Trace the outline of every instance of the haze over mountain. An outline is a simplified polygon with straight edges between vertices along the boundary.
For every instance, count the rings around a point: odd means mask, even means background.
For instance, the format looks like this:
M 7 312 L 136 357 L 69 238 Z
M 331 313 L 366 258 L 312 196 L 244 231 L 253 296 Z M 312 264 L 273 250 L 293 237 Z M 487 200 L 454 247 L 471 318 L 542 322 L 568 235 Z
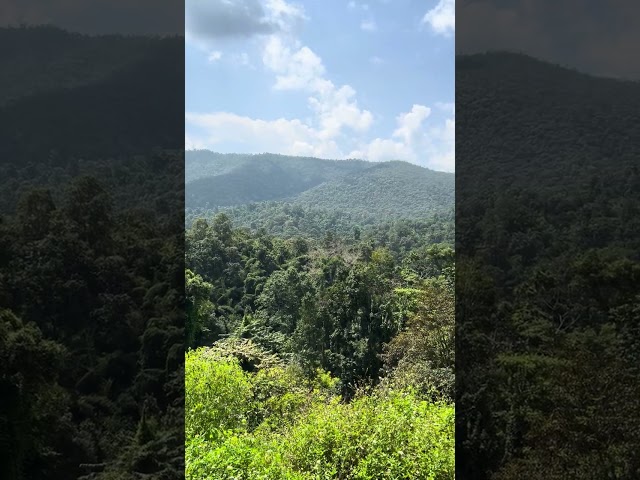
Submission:
M 448 212 L 452 210 L 454 199 L 454 174 L 438 172 L 405 162 L 368 162 L 360 160 L 328 160 L 306 157 L 294 157 L 271 154 L 250 155 L 234 154 L 221 154 L 202 150 L 186 152 L 186 208 L 210 208 L 236 206 L 268 201 L 285 201 L 293 205 L 373 215 L 392 218 L 422 218 L 429 214 Z

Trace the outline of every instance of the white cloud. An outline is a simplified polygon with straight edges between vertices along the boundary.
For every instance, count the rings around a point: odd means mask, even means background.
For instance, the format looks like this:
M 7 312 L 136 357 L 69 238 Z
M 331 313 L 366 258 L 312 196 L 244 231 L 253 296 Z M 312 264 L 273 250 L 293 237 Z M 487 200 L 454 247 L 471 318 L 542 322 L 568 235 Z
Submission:
M 267 17 L 271 22 L 278 26 L 281 33 L 292 33 L 301 23 L 309 19 L 301 5 L 283 0 L 264 0 Z
M 209 62 L 214 63 L 221 59 L 222 57 L 222 52 L 215 50 L 217 51 L 213 51 L 209 54 L 208 59 Z
M 427 131 L 427 141 L 425 151 L 428 159 L 428 163 L 431 168 L 438 170 L 451 171 L 455 171 L 455 117 L 445 119 L 444 125 L 435 126 Z
M 225 112 L 209 113 L 187 113 L 185 119 L 188 125 L 205 133 L 199 136 L 187 135 L 184 142 L 187 148 L 215 148 L 220 144 L 233 144 L 240 151 L 250 153 L 273 152 L 292 155 L 314 156 L 334 159 L 359 158 L 371 161 L 403 160 L 419 164 L 436 170 L 455 171 L 455 117 L 451 117 L 429 123 L 432 119 L 432 108 L 416 104 L 411 110 L 396 117 L 396 127 L 389 138 L 375 138 L 370 141 L 361 140 L 356 148 L 349 151 L 344 150 L 336 133 L 343 126 L 332 122 L 337 118 L 357 124 L 357 115 L 348 111 L 334 112 L 326 117 L 315 127 L 311 122 L 292 119 L 261 120 Z M 345 88 L 341 94 L 348 96 L 353 93 Z
M 318 117 L 321 130 L 321 135 L 325 138 L 333 138 L 339 136 L 344 126 L 358 132 L 363 132 L 369 129 L 373 122 L 373 116 L 368 110 L 360 110 L 354 98 L 356 92 L 350 86 L 345 85 L 338 89 L 332 88 L 317 97 L 310 97 L 309 102 L 310 106 L 316 113 Z
M 455 117 L 447 118 L 441 123 L 427 126 L 426 122 L 430 119 L 432 110 L 428 107 L 415 104 L 409 112 L 400 114 L 396 118 L 397 126 L 390 138 L 377 138 L 367 143 L 363 143 L 348 155 L 353 158 L 361 158 L 372 161 L 401 160 L 417 163 L 436 170 L 455 171 Z M 451 104 L 438 104 L 442 105 L 453 105 Z
M 455 0 L 439 0 L 437 5 L 427 12 L 422 20 L 422 24 L 428 24 L 435 33 L 446 36 L 451 36 L 455 30 Z
M 384 60 L 381 58 L 377 56 L 371 56 L 369 60 L 371 64 L 376 65 L 380 65 L 384 63 Z
M 373 113 L 359 106 L 355 89 L 349 85 L 336 85 L 330 79 L 321 57 L 295 37 L 292 25 L 305 15 L 300 8 L 283 0 L 261 0 L 265 12 L 264 17 L 269 24 L 278 26 L 276 32 L 254 39 L 262 50 L 262 63 L 266 71 L 273 75 L 273 89 L 280 91 L 306 92 L 310 116 L 304 119 L 259 119 L 227 112 L 187 112 L 184 117 L 189 129 L 185 139 L 186 148 L 207 148 L 222 150 L 231 146 L 234 150 L 251 153 L 272 152 L 294 155 L 309 155 L 327 158 L 361 158 L 374 161 L 398 159 L 410 161 L 441 170 L 453 170 L 454 146 L 453 138 L 455 123 L 453 104 L 435 104 L 433 109 L 423 105 L 413 105 L 410 111 L 402 113 L 396 117 L 396 126 L 387 138 L 372 138 L 367 135 L 374 122 Z M 249 64 L 249 56 L 245 53 L 214 50 L 223 56 L 238 64 Z M 374 56 L 369 59 L 374 64 L 383 63 L 381 58 Z
M 242 151 L 249 153 L 274 152 L 292 155 L 309 155 L 330 158 L 339 158 L 343 155 L 334 140 L 323 138 L 320 131 L 308 125 L 297 119 L 286 119 L 268 120 L 256 119 L 225 112 L 220 112 L 211 114 L 187 113 L 185 119 L 187 123 L 205 132 L 203 136 L 195 139 L 191 136 L 185 138 L 186 148 L 214 148 L 219 144 L 225 142 L 241 146 Z
M 363 20 L 360 25 L 361 30 L 372 32 L 377 30 L 377 25 L 374 19 L 368 19 L 367 20 Z
M 411 111 L 407 113 L 401 114 L 397 117 L 398 128 L 393 132 L 393 136 L 400 138 L 407 144 L 413 144 L 415 135 L 418 134 L 422 126 L 423 122 L 431 113 L 431 109 L 425 106 L 414 104 Z
M 281 37 L 273 36 L 266 43 L 263 57 L 264 65 L 276 75 L 276 81 L 274 87 L 279 90 L 302 90 L 311 93 L 308 102 L 312 110 L 316 115 L 316 119 L 322 138 L 331 139 L 340 135 L 344 127 L 361 132 L 367 130 L 373 122 L 373 116 L 369 111 L 360 109 L 357 102 L 355 89 L 348 85 L 344 85 L 339 88 L 326 78 L 326 70 L 321 58 L 307 47 L 294 44 L 293 48 L 287 45 Z
M 263 60 L 266 67 L 276 74 L 276 83 L 274 88 L 281 90 L 289 90 L 304 89 L 312 91 L 317 91 L 326 87 L 326 82 L 323 78 L 325 69 L 321 59 L 308 47 L 304 46 L 293 52 L 280 37 L 273 36 L 268 39 L 264 49 Z

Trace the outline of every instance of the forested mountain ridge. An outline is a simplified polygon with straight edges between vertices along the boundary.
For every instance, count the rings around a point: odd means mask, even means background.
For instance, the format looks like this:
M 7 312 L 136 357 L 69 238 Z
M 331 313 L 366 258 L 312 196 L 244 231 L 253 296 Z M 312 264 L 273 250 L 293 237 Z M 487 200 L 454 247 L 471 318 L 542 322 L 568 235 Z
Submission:
M 73 88 L 97 82 L 124 67 L 142 59 L 147 52 L 158 43 L 154 38 L 115 35 L 95 36 L 88 36 L 70 32 L 51 26 L 0 27 L 0 66 L 4 72 L 0 79 L 0 105 L 4 105 L 22 97 L 56 90 Z
M 184 40 L 176 37 L 159 38 L 129 37 L 115 35 L 94 37 L 70 33 L 51 27 L 0 28 L 0 39 L 7 41 L 1 45 L 2 59 L 6 66 L 0 79 L 4 94 L 0 98 L 0 129 L 3 133 L 3 141 L 0 145 L 0 155 L 6 163 L 22 165 L 47 161 L 52 166 L 67 167 L 78 159 L 111 158 L 134 154 L 144 154 L 161 144 L 167 148 L 183 150 L 184 137 L 175 133 L 184 130 L 183 105 L 164 99 L 166 92 L 184 84 L 183 74 L 173 60 L 184 52 Z
M 288 170 L 302 178 L 308 180 L 322 181 L 337 177 L 343 174 L 368 169 L 368 162 L 361 160 L 328 160 L 312 157 L 299 157 L 268 153 L 258 154 L 223 154 L 206 150 L 186 150 L 185 179 L 187 183 L 200 178 L 211 177 L 228 173 L 248 165 L 254 168 L 264 166 L 278 167 Z
M 456 58 L 457 134 L 465 139 L 457 143 L 456 208 L 456 345 L 457 437 L 457 474 L 462 478 L 505 480 L 524 478 L 559 479 L 636 478 L 640 473 L 636 452 L 640 446 L 638 368 L 640 338 L 637 327 L 640 271 L 640 182 L 637 160 L 640 156 L 640 83 L 594 77 L 518 54 L 492 53 Z
M 459 56 L 456 61 L 457 77 L 457 94 L 467 107 L 469 117 L 464 129 L 465 141 L 459 142 L 460 154 L 476 159 L 457 173 L 462 177 L 474 178 L 476 182 L 500 182 L 513 181 L 515 187 L 527 184 L 534 178 L 537 188 L 561 188 L 570 177 L 572 188 L 587 187 L 592 179 L 602 180 L 606 175 L 623 173 L 637 165 L 637 156 L 640 152 L 640 82 L 596 77 L 557 65 L 544 62 L 522 54 L 498 52 Z
M 254 155 L 224 154 L 202 151 L 186 151 L 186 199 L 187 209 L 216 209 L 220 207 L 239 206 L 268 201 L 284 201 L 293 206 L 388 218 L 423 218 L 427 215 L 451 212 L 454 204 L 454 177 L 452 173 L 438 172 L 405 162 L 398 161 L 374 163 L 357 160 L 326 160 L 304 157 L 293 157 L 269 154 Z

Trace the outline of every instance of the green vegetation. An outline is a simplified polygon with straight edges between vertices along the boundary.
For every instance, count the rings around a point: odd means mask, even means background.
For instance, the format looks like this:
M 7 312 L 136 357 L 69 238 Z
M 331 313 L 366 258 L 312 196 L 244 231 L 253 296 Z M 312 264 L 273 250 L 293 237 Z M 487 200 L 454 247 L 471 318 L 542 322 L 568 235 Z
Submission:
M 173 273 L 182 269 L 182 223 L 148 210 L 116 209 L 107 190 L 94 177 L 76 177 L 55 202 L 49 190 L 31 190 L 22 197 L 14 215 L 2 217 L 0 269 L 0 375 L 6 408 L 2 409 L 3 478 L 77 478 L 88 473 L 82 465 L 99 465 L 101 471 L 94 479 L 135 478 L 132 472 L 148 472 L 174 477 L 181 471 L 182 415 L 183 384 L 182 379 L 183 314 L 177 304 L 183 292 L 182 279 Z M 168 179 L 157 171 L 158 185 L 167 194 Z
M 100 480 L 154 478 L 170 480 L 184 478 L 184 276 L 184 249 L 183 152 L 171 150 L 183 143 L 183 79 L 175 66 L 184 56 L 183 40 L 75 35 L 48 27 L 0 29 L 3 71 L 0 113 L 0 279 L 0 479 Z
M 565 479 L 637 478 L 640 473 L 637 453 L 640 448 L 640 385 L 639 378 L 640 332 L 638 328 L 640 264 L 640 177 L 638 172 L 640 109 L 640 83 L 595 78 L 519 55 L 497 53 L 459 58 L 455 69 L 458 110 L 457 125 L 466 137 L 456 145 L 458 186 L 456 235 L 457 275 L 457 356 L 458 472 L 462 478 L 513 480 L 522 478 Z
M 373 163 L 354 160 L 336 161 L 302 157 L 291 157 L 269 154 L 256 155 L 222 154 L 205 151 L 186 151 L 186 205 L 188 209 L 215 210 L 224 207 L 244 205 L 255 208 L 261 205 L 247 205 L 262 202 L 286 202 L 292 207 L 345 213 L 364 219 L 388 220 L 405 218 L 422 219 L 433 215 L 448 214 L 452 211 L 454 198 L 454 176 L 450 173 L 437 172 L 404 162 Z
M 453 478 L 454 411 L 452 406 L 427 402 L 410 391 L 380 390 L 370 394 L 359 394 L 348 403 L 341 402 L 335 388 L 337 380 L 320 370 L 311 378 L 280 361 L 265 362 L 261 360 L 269 355 L 249 343 L 224 343 L 220 346 L 188 352 L 186 361 L 187 417 L 187 478 L 229 479 L 333 479 L 337 478 L 372 479 L 426 478 L 441 479 Z M 252 374 L 243 369 L 238 358 L 246 358 L 247 348 L 254 353 L 252 359 L 258 362 Z
M 339 175 L 340 194 L 330 180 L 300 194 L 295 201 L 239 205 L 217 213 L 208 209 L 188 210 L 186 242 L 187 327 L 186 382 L 186 470 L 188 479 L 449 479 L 454 477 L 454 294 L 454 256 L 452 239 L 452 203 L 430 209 L 424 196 L 417 200 L 423 215 L 409 210 L 408 218 L 386 221 L 383 208 L 366 199 L 373 209 L 371 213 L 352 200 L 365 192 L 359 188 L 373 178 L 381 188 L 394 188 L 398 198 L 397 174 L 405 170 L 421 169 L 398 162 L 372 166 L 363 162 L 345 162 L 344 169 L 367 167 L 362 181 Z M 334 171 L 342 167 L 339 162 L 278 157 L 294 171 L 328 166 Z M 212 156 L 217 162 L 209 169 L 224 172 L 223 159 L 231 163 L 255 161 L 249 156 Z M 387 193 L 389 213 L 416 200 L 397 199 Z M 318 207 L 306 205 L 302 199 L 311 195 Z M 243 199 L 245 192 L 241 187 L 235 194 Z M 355 189 L 343 190 L 351 180 Z M 429 184 L 428 173 L 420 181 Z

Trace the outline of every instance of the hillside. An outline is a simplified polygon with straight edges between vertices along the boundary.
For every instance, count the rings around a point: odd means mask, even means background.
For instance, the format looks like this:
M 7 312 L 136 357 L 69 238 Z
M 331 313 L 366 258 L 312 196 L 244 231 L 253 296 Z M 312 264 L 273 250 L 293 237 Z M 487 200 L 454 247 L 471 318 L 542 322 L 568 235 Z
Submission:
M 406 162 L 394 161 L 378 164 L 374 164 L 362 172 L 346 175 L 321 184 L 298 195 L 295 202 L 301 205 L 363 213 L 375 213 L 393 218 L 422 217 L 434 213 L 442 213 L 452 207 L 454 202 L 454 174 L 432 171 Z
M 0 77 L 0 106 L 23 97 L 64 88 L 68 89 L 90 84 L 102 79 L 128 64 L 140 60 L 157 41 L 148 37 L 100 36 L 85 36 L 67 31 L 51 26 L 26 26 L 16 28 L 12 27 L 0 28 L 0 66 L 4 74 Z
M 640 83 L 595 77 L 519 54 L 507 53 L 490 53 L 458 57 L 456 61 L 456 94 L 458 103 L 466 108 L 457 124 L 457 132 L 464 132 L 464 141 L 457 142 L 456 152 L 463 168 L 458 169 L 458 178 L 470 182 L 486 182 L 524 186 L 534 179 L 537 187 L 559 189 L 570 180 L 573 189 L 607 173 L 618 173 L 637 164 L 637 156 L 640 152 Z
M 0 145 L 0 156 L 7 161 L 23 164 L 49 158 L 54 164 L 58 161 L 67 165 L 70 158 L 106 158 L 135 153 L 145 153 L 156 147 L 183 148 L 184 137 L 175 133 L 184 130 L 183 101 L 177 101 L 180 97 L 166 93 L 184 86 L 182 70 L 175 67 L 175 62 L 184 57 L 184 39 L 107 36 L 90 37 L 66 32 L 50 27 L 0 28 L 1 57 L 7 73 L 0 81 L 0 129 L 3 139 Z
M 640 236 L 640 83 L 594 77 L 518 54 L 492 53 L 459 57 L 456 62 L 457 143 L 456 208 L 456 351 L 465 353 L 456 357 L 457 473 L 460 478 L 485 479 L 635 478 L 638 474 L 637 451 L 640 446 L 639 368 L 640 336 L 637 327 Z
M 451 212 L 454 200 L 454 174 L 433 171 L 404 162 L 373 163 L 356 160 L 341 161 L 302 157 L 290 157 L 270 154 L 256 155 L 225 155 L 209 152 L 187 152 L 186 154 L 186 196 L 187 208 L 196 209 L 237 206 L 268 201 L 284 201 L 291 206 L 343 212 L 356 215 L 403 218 L 422 218 L 434 214 Z

